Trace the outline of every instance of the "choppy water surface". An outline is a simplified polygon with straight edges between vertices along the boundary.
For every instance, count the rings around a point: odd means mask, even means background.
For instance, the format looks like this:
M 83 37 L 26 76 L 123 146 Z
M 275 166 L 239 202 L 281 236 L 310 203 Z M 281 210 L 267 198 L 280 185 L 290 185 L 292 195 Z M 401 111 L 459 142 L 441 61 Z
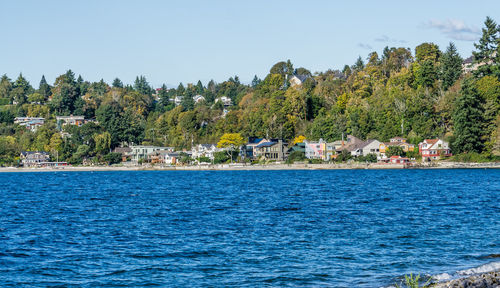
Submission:
M 500 253 L 500 170 L 400 170 L 382 171 L 224 171 L 94 172 L 0 173 L 0 287 L 126 287 L 131 286 L 232 287 L 379 287 L 393 283 L 397 277 L 409 272 L 434 274 L 449 273 L 500 260 L 484 257 Z

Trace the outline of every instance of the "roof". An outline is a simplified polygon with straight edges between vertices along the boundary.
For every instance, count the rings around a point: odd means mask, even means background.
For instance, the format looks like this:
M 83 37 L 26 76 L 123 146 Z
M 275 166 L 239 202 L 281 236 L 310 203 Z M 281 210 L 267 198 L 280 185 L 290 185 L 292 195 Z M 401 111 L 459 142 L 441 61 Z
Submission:
M 256 146 L 257 148 L 264 147 L 269 147 L 274 145 L 278 143 L 276 142 L 265 142 L 263 143 L 262 143 Z
M 128 153 L 132 152 L 132 149 L 129 147 L 116 147 L 113 152 L 118 153 L 120 153 L 125 154 L 123 153 Z
M 303 82 L 307 79 L 311 77 L 307 75 L 292 75 L 297 78 L 302 82 Z
M 49 153 L 48 152 L 38 151 L 22 151 L 21 154 L 25 156 L 27 155 L 38 154 L 49 155 Z
M 254 143 L 254 144 L 258 143 L 264 139 L 265 138 L 258 138 L 250 137 L 249 140 L 248 144 L 250 144 Z
M 471 56 L 463 60 L 463 64 L 469 64 L 473 63 L 474 59 L 473 56 Z

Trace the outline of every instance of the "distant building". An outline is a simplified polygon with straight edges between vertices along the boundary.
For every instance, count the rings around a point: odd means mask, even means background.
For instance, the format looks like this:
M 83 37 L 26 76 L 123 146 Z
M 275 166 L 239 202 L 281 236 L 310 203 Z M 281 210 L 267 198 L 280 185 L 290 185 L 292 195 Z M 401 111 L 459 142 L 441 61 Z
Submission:
M 14 119 L 14 123 L 18 124 L 25 127 L 29 130 L 33 132 L 36 132 L 38 128 L 44 124 L 44 118 L 38 117 L 17 117 Z
M 231 98 L 224 96 L 217 98 L 214 103 L 216 103 L 220 101 L 221 101 L 224 107 L 227 107 L 232 106 L 232 102 Z
M 129 147 L 117 147 L 112 151 L 115 153 L 120 153 L 122 158 L 122 162 L 126 162 L 128 158 L 132 151 L 133 150 Z
M 305 147 L 305 157 L 309 159 L 316 159 L 327 160 L 326 157 L 326 142 L 322 139 L 321 139 L 317 142 L 311 142 L 306 140 L 304 141 Z
M 300 86 L 308 79 L 312 77 L 308 75 L 293 75 L 287 80 L 289 81 L 291 86 L 293 87 L 298 86 Z
M 414 151 L 416 145 L 408 143 L 406 138 L 398 137 L 393 137 L 395 138 L 391 138 L 389 142 L 384 142 L 380 144 L 379 150 L 382 155 L 382 157 L 385 157 L 385 154 L 390 146 L 397 146 L 401 147 L 404 152 L 410 152 Z
M 71 125 L 80 127 L 85 123 L 85 119 L 84 116 L 56 116 L 57 128 L 62 131 L 62 127 L 67 125 Z
M 439 139 L 425 139 L 423 142 L 419 143 L 419 153 L 422 157 L 423 162 L 424 161 L 438 160 L 444 156 L 452 156 L 451 151 L 449 147 L 449 143 L 443 140 Z
M 285 144 L 282 140 L 277 140 L 273 139 L 273 140 L 266 142 L 262 142 L 255 146 L 254 149 L 255 158 L 260 159 L 264 158 L 265 160 L 281 161 L 285 160 L 287 150 Z
M 214 155 L 216 152 L 223 151 L 214 144 L 199 144 L 194 146 L 193 146 L 191 150 L 192 154 L 192 158 L 196 159 L 200 157 L 207 157 L 211 160 L 214 160 Z
M 40 167 L 42 163 L 44 163 L 50 161 L 50 156 L 47 152 L 31 151 L 25 151 L 20 153 L 20 158 L 22 166 L 27 167 Z
M 195 104 L 205 101 L 205 97 L 201 95 L 195 95 L 194 97 L 193 95 L 193 99 L 195 103 Z
M 172 147 L 147 146 L 145 145 L 138 145 L 136 146 L 130 146 L 131 150 L 130 154 L 129 155 L 132 162 L 137 162 L 142 159 L 148 160 L 148 154 L 159 151 L 163 151 L 174 152 L 174 148 Z

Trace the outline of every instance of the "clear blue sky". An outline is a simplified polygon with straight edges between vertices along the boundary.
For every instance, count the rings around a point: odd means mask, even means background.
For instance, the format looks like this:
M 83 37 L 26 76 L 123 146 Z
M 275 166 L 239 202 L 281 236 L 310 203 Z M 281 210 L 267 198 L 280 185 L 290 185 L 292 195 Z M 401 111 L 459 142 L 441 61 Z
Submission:
M 496 22 L 500 21 L 500 0 L 489 0 L 472 2 L 463 0 L 447 1 L 375 1 L 371 0 L 333 1 L 259 1 L 201 1 L 105 0 L 57 1 L 3 1 L 0 7 L 0 23 L 2 38 L 0 48 L 0 73 L 15 79 L 21 71 L 36 88 L 43 73 L 51 84 L 58 75 L 70 69 L 90 81 L 104 80 L 109 83 L 117 76 L 125 83 L 132 83 L 137 75 L 144 75 L 155 88 L 165 82 L 169 86 L 201 80 L 205 85 L 211 78 L 220 83 L 237 74 L 243 82 L 250 82 L 255 74 L 263 78 L 273 64 L 290 58 L 295 67 L 305 67 L 313 72 L 341 68 L 346 64 L 352 65 L 359 55 L 365 58 L 370 51 L 380 52 L 386 46 L 414 48 L 423 42 L 435 42 L 443 51 L 451 40 L 455 43 L 462 57 L 468 57 L 473 49 L 473 40 L 478 38 L 486 16 L 491 16 Z

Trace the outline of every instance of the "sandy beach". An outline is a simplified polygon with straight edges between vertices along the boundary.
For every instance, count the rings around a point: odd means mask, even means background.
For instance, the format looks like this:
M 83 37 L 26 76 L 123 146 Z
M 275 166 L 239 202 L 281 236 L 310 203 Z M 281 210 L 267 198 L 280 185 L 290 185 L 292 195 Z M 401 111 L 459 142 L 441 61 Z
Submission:
M 348 169 L 442 169 L 500 169 L 500 162 L 484 163 L 471 163 L 449 162 L 437 162 L 424 165 L 422 164 L 409 166 L 404 164 L 370 163 L 366 164 L 365 163 L 317 164 L 274 164 L 258 165 L 232 164 L 210 165 L 163 166 L 159 165 L 148 165 L 138 166 L 126 165 L 104 166 L 65 166 L 49 168 L 48 167 L 38 168 L 6 167 L 0 167 L 0 172 L 52 172 L 63 171 L 67 172 L 98 171 L 202 171 L 219 170 L 223 171 L 228 170 L 325 170 Z

